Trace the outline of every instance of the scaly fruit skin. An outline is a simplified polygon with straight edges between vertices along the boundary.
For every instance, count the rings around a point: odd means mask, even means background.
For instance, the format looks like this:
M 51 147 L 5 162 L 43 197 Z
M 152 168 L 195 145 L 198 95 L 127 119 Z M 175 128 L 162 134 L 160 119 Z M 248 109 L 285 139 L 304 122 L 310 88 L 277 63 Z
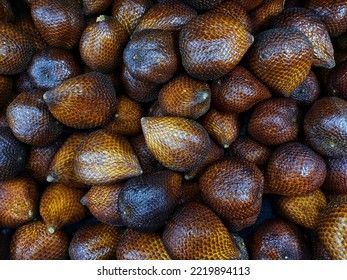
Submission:
M 74 172 L 79 181 L 88 185 L 94 185 L 111 184 L 122 180 L 141 175 L 143 172 L 137 157 L 130 143 L 126 139 L 119 135 L 116 135 L 104 129 L 100 129 L 93 132 L 84 140 L 78 148 L 74 156 Z
M 336 97 L 324 97 L 315 102 L 305 116 L 304 121 L 304 129 L 307 142 L 311 145 L 313 149 L 322 155 L 333 157 L 343 157 L 347 156 L 347 101 Z
M 13 84 L 13 79 L 11 76 L 5 75 L 0 75 L 0 111 L 6 110 L 5 109 L 6 107 L 10 101 L 10 97 Z
M 184 172 L 192 169 L 199 164 L 207 156 L 208 150 L 210 147 L 210 138 L 206 130 L 198 123 L 192 120 L 180 117 L 145 117 L 141 119 L 143 133 L 148 147 L 158 161 L 164 166 L 171 170 Z
M 333 158 L 329 157 L 325 159 L 325 160 L 327 167 L 327 175 L 324 183 L 322 188 L 329 194 L 342 194 L 347 195 L 347 157 Z
M 1 0 L 0 3 L 0 17 L 1 21 L 8 22 L 12 22 L 14 19 L 14 15 L 13 10 L 8 0 Z
M 0 74 L 10 75 L 22 73 L 27 67 L 35 51 L 34 45 L 30 39 L 24 32 L 14 25 L 9 23 L 0 22 L 0 36 L 2 42 L 0 48 Z
M 248 13 L 249 11 L 254 9 L 260 5 L 265 0 L 236 0 L 237 4 L 238 3 L 245 8 Z
M 85 24 L 82 9 L 79 4 L 74 1 L 62 0 L 35 0 L 31 6 L 31 15 L 34 21 L 36 27 L 49 46 L 66 49 L 71 49 L 76 46 L 77 46 Z
M 193 19 L 182 28 L 179 35 L 179 46 L 183 67 L 189 75 L 197 79 L 204 80 L 213 80 L 219 78 L 232 70 L 240 61 L 253 42 L 253 36 L 237 21 L 224 15 L 214 14 L 200 15 Z
M 347 61 L 344 61 L 340 63 L 328 73 L 326 85 L 327 91 L 334 96 L 347 100 Z
M 85 15 L 99 14 L 103 12 L 111 5 L 113 1 L 111 0 L 84 0 L 82 1 L 83 7 L 83 11 Z
M 108 76 L 98 72 L 90 72 L 67 80 L 56 87 L 46 92 L 43 97 L 52 115 L 62 123 L 68 126 L 79 129 L 93 128 L 101 126 L 108 122 L 115 110 L 116 106 L 116 93 L 111 80 Z
M 222 2 L 222 0 L 186 0 L 187 3 L 197 9 L 202 10 L 208 10 L 214 7 Z
M 68 253 L 69 239 L 66 233 L 59 231 L 52 233 L 48 233 L 46 224 L 39 220 L 20 226 L 14 234 L 11 241 L 10 252 L 11 259 L 16 260 L 63 260 L 68 258 Z
M 251 71 L 272 90 L 285 96 L 289 96 L 306 78 L 311 67 L 313 56 L 312 44 L 302 32 L 291 28 L 274 28 L 262 32 L 257 36 L 255 41 L 251 47 L 248 56 L 248 66 Z
M 164 245 L 169 254 L 172 259 L 187 260 L 227 260 L 234 259 L 239 255 L 239 251 L 236 245 L 232 240 L 225 226 L 219 218 L 209 207 L 202 203 L 194 202 L 188 202 L 175 211 L 165 227 L 162 236 Z
M 170 256 L 165 248 L 160 234 L 156 232 L 152 233 L 142 232 L 131 228 L 125 230 L 118 243 L 116 251 L 116 259 L 119 260 L 171 260 Z
M 69 255 L 72 260 L 110 260 L 115 258 L 117 245 L 122 234 L 125 229 L 110 225 L 100 223 L 96 223 L 85 226 L 77 230 L 77 231 L 72 238 L 69 247 Z

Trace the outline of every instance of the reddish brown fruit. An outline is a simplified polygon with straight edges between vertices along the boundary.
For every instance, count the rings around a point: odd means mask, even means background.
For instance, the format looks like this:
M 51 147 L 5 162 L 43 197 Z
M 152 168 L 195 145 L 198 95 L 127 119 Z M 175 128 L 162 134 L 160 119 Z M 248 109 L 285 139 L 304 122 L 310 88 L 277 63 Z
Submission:
M 211 86 L 212 94 L 212 102 L 216 109 L 228 113 L 241 113 L 249 109 L 262 100 L 270 98 L 271 94 L 268 88 L 248 70 L 241 66 L 236 66 L 231 72 L 219 79 L 213 82 Z
M 162 30 L 142 30 L 144 31 L 134 33 L 132 36 L 123 53 L 123 57 L 124 63 L 131 75 L 136 79 L 147 82 L 154 83 L 164 83 L 171 79 L 178 69 L 179 63 L 179 57 L 176 40 L 173 33 Z
M 116 253 L 116 259 L 121 260 L 171 260 L 169 255 L 164 246 L 161 236 L 157 233 L 148 233 L 139 231 L 132 229 L 127 229 L 121 237 L 118 243 Z
M 265 173 L 265 192 L 291 196 L 303 195 L 313 191 L 319 188 L 323 185 L 326 175 L 326 166 L 324 160 L 316 153 L 307 146 L 297 142 L 292 142 L 290 143 L 282 144 L 273 152 L 268 161 Z
M 333 95 L 334 96 L 347 100 L 347 60 L 340 63 L 334 68 L 329 71 L 327 78 L 326 86 L 328 93 Z
M 216 6 L 222 2 L 222 0 L 186 0 L 187 3 L 195 8 L 199 10 L 208 10 Z
M 209 108 L 211 109 L 199 119 L 199 121 L 213 139 L 215 139 L 223 148 L 228 148 L 232 142 L 236 139 L 239 133 L 240 127 L 240 123 L 238 115 L 235 113 L 224 113 L 220 112 L 213 108 Z
M 148 147 L 158 161 L 167 168 L 177 171 L 185 172 L 190 170 L 199 164 L 207 156 L 210 145 L 210 138 L 206 130 L 198 123 L 192 120 L 180 117 L 146 117 L 141 119 L 143 133 Z
M 31 15 L 36 27 L 49 46 L 66 49 L 71 49 L 78 45 L 82 33 L 84 28 L 84 20 L 82 8 L 76 1 L 62 0 L 35 0 L 31 6 Z
M 88 26 L 82 34 L 79 47 L 82 60 L 92 69 L 98 71 L 106 73 L 110 72 L 121 65 L 122 61 L 122 53 L 128 41 L 128 35 L 119 22 L 113 17 L 101 15 L 97 18 L 95 23 Z
M 55 87 L 59 85 L 64 81 L 68 79 L 79 75 L 82 73 L 79 65 L 74 55 L 70 52 L 62 49 L 47 48 L 36 52 L 29 65 L 27 70 L 28 74 L 34 85 L 37 89 L 44 90 L 48 90 Z
M 93 128 L 101 126 L 108 122 L 115 110 L 116 106 L 116 93 L 110 78 L 103 74 L 98 72 L 91 72 L 66 80 L 58 86 L 46 92 L 43 97 L 51 113 L 62 123 L 68 126 L 80 129 Z
M 139 175 L 143 172 L 133 148 L 127 140 L 121 136 L 113 134 L 110 132 L 103 129 L 100 129 L 88 135 L 78 148 L 74 156 L 74 172 L 79 181 L 88 185 L 96 185 L 109 184 Z
M 0 110 L 5 109 L 10 101 L 11 92 L 13 83 L 13 80 L 11 76 L 4 75 L 0 75 Z
M 327 175 L 324 183 L 323 188 L 328 194 L 342 194 L 347 195 L 347 157 L 335 158 L 328 157 L 325 161 L 327 166 Z
M 236 20 L 224 15 L 216 14 L 204 14 L 193 19 L 181 29 L 179 36 L 179 46 L 183 65 L 188 74 L 196 79 L 207 80 L 213 80 L 219 78 L 232 70 L 240 61 L 250 46 L 253 42 L 253 36 Z
M 158 99 L 161 110 L 164 115 L 173 116 L 183 117 L 195 119 L 199 118 L 203 115 L 209 110 L 211 101 L 211 91 L 209 86 L 207 83 L 195 80 L 186 75 L 182 75 L 173 79 L 167 83 L 161 88 Z
M 248 13 L 249 11 L 254 9 L 260 5 L 261 3 L 262 5 L 263 0 L 236 0 L 235 2 L 239 3 L 239 4 L 245 8 Z
M 334 157 L 347 157 L 347 101 L 336 97 L 324 97 L 315 102 L 308 112 L 306 113 L 304 121 L 304 129 L 307 142 L 311 145 L 314 150 L 323 155 Z
M 78 222 L 84 219 L 87 213 L 87 208 L 83 206 L 80 202 L 81 198 L 85 195 L 86 191 L 85 189 L 76 188 L 58 183 L 54 183 L 46 187 L 41 196 L 39 208 L 40 214 L 44 221 L 46 225 L 46 230 L 51 233 L 61 229 L 63 226 L 74 223 Z
M 20 29 L 14 25 L 9 23 L 0 22 L 0 34 L 2 42 L 0 46 L 0 74 L 11 75 L 20 73 L 24 71 L 27 67 L 35 51 L 34 46 L 29 36 L 24 32 Z
M 63 126 L 53 117 L 44 101 L 42 97 L 42 92 L 38 91 L 33 92 L 24 92 L 18 95 L 8 106 L 6 112 L 7 121 L 14 135 L 21 141 L 28 144 L 38 146 L 47 146 L 54 142 L 61 134 L 63 130 Z
M 192 19 L 197 16 L 197 12 L 193 9 L 187 5 L 179 1 L 175 0 L 170 0 L 162 3 L 158 3 L 146 12 L 141 18 L 134 32 L 138 32 L 145 29 L 160 29 L 170 31 L 177 31 L 179 30 Z
M 77 231 L 72 238 L 69 247 L 69 255 L 72 260 L 108 260 L 115 259 L 117 245 L 122 235 L 124 230 L 120 228 L 110 225 L 99 223 L 85 226 L 77 230 Z
M 139 22 L 141 18 L 153 5 L 152 0 L 121 0 L 117 1 L 114 1 L 112 8 L 112 16 L 116 18 L 127 32 L 130 36 L 132 34 Z
M 15 21 L 14 20 L 14 15 L 13 10 L 11 6 L 9 1 L 7 0 L 1 0 L 0 3 L 0 21 L 9 22 Z
M 10 180 L 5 181 L 0 183 L 0 228 L 15 228 L 21 226 L 21 225 L 30 221 L 36 217 L 38 213 L 39 190 L 34 180 L 29 177 L 17 177 L 17 178 Z
M 88 16 L 94 14 L 99 14 L 103 12 L 111 5 L 113 1 L 111 0 L 82 0 L 83 6 L 83 10 L 84 14 Z
M 111 119 L 104 127 L 107 130 L 115 134 L 118 134 L 126 137 L 130 137 L 138 135 L 142 132 L 141 125 L 141 121 L 140 121 L 143 116 L 142 111 L 142 105 L 138 102 L 130 98 L 126 95 L 120 95 L 117 99 L 115 113 Z
M 47 231 L 47 227 L 42 221 L 38 220 L 24 225 L 18 228 L 14 234 L 11 241 L 10 253 L 11 259 L 16 260 L 63 260 L 68 258 L 68 253 L 69 239 L 66 233 L 61 231 L 50 233 Z
M 188 202 L 203 202 L 201 195 L 201 193 L 199 187 L 199 182 L 197 181 L 189 181 L 183 180 L 181 190 L 181 194 L 178 203 L 178 205 L 182 205 Z
M 267 220 L 256 229 L 248 242 L 250 257 L 254 260 L 306 260 L 310 258 L 307 242 L 304 237 L 303 233 L 299 227 L 293 224 L 280 219 L 276 219 L 272 220 Z
M 232 240 L 226 228 L 218 217 L 209 207 L 204 204 L 196 202 L 188 202 L 177 210 L 176 210 L 164 229 L 162 237 L 164 245 L 172 259 L 187 260 L 227 260 L 234 259 L 238 256 L 239 251 L 236 245 Z
M 115 185 L 93 186 L 91 187 L 81 200 L 81 203 L 85 206 L 87 206 L 89 210 L 92 214 L 96 218 L 103 223 L 107 224 L 111 224 L 119 226 L 123 226 L 118 208 L 118 199 L 120 191 L 124 184 L 113 184 Z
M 262 101 L 256 105 L 248 124 L 248 132 L 257 141 L 265 145 L 276 145 L 291 141 L 294 141 L 298 139 L 300 129 L 302 121 L 302 114 L 300 109 L 295 101 L 291 99 L 282 97 L 283 98 L 273 98 Z
M 261 32 L 257 37 L 249 52 L 248 59 L 248 63 L 250 70 L 268 86 L 274 91 L 283 95 L 288 96 L 304 81 L 308 74 L 312 64 L 313 54 L 312 45 L 306 36 L 300 31 L 290 28 L 275 28 Z
M 310 229 L 315 229 L 317 225 L 319 213 L 326 207 L 327 203 L 324 193 L 320 189 L 316 189 L 316 190 L 300 196 L 281 196 L 276 200 L 276 204 L 279 214 L 288 220 L 301 226 Z
M 256 218 L 260 211 L 262 203 L 262 197 L 264 186 L 264 177 L 261 171 L 252 163 L 233 160 L 224 160 L 212 164 L 203 174 L 199 179 L 199 186 L 202 197 L 207 204 L 219 215 L 227 220 L 233 227 L 233 231 L 238 231 L 252 224 L 247 224 L 240 225 L 239 220 L 245 220 L 250 219 L 251 223 L 255 222 Z

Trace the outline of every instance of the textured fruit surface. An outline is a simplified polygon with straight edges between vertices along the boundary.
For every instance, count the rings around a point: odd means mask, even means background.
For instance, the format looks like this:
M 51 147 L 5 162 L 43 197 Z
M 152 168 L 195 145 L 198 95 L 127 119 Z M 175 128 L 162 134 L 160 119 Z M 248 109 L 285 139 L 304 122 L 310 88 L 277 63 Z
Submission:
M 173 215 L 164 229 L 162 237 L 164 245 L 172 259 L 187 260 L 226 260 L 235 259 L 239 252 L 236 245 L 232 240 L 226 228 L 218 217 L 209 207 L 204 204 L 196 202 L 188 202 L 175 211 Z
M 1 21 L 10 22 L 14 20 L 14 15 L 13 10 L 11 6 L 9 1 L 7 0 L 1 0 L 0 3 L 0 15 Z
M 125 46 L 128 41 L 128 35 L 119 22 L 112 17 L 102 15 L 97 18 L 95 23 L 88 26 L 82 33 L 80 41 L 80 54 L 82 59 L 91 69 L 105 73 L 110 72 L 121 65 L 122 61 L 122 53 Z
M 207 112 L 210 107 L 211 99 L 211 91 L 209 86 L 207 83 L 195 80 L 186 75 L 181 75 L 171 80 L 162 87 L 160 91 L 158 99 L 160 108 L 164 115 L 184 117 L 196 119 L 203 115 Z
M 314 150 L 323 155 L 334 157 L 340 157 L 347 156 L 347 101 L 336 97 L 325 97 L 318 100 L 310 109 L 305 116 L 304 121 L 304 129 L 307 142 L 311 145 Z
M 0 75 L 0 109 L 1 111 L 7 106 L 9 101 L 10 101 L 10 96 L 13 84 L 13 80 L 11 76 L 5 75 Z
M 198 123 L 192 120 L 180 117 L 145 117 L 141 119 L 143 133 L 148 147 L 158 161 L 167 168 L 177 171 L 187 171 L 193 168 L 201 162 L 207 155 L 208 150 L 210 147 L 210 138 L 206 130 Z
M 304 80 L 307 76 L 311 67 L 313 56 L 312 45 L 305 35 L 300 31 L 290 28 L 275 28 L 261 32 L 256 38 L 248 54 L 248 61 L 249 69 L 268 86 L 274 91 L 286 96 L 290 95 Z
M 121 260 L 169 260 L 171 259 L 168 253 L 165 248 L 160 234 L 155 232 L 151 233 L 138 231 L 134 229 L 127 229 L 121 237 L 118 243 L 116 251 L 116 259 Z
M 28 36 L 21 30 L 14 25 L 9 23 L 0 22 L 0 36 L 2 42 L 0 48 L 0 74 L 4 74 L 9 75 L 17 74 L 24 71 L 27 67 L 34 53 L 34 46 L 29 36 Z
M 46 224 L 39 220 L 24 225 L 18 228 L 14 234 L 11 241 L 10 254 L 11 259 L 16 260 L 63 260 L 68 258 L 68 253 L 69 239 L 65 232 L 59 231 L 52 233 L 48 233 Z
M 85 217 L 87 213 L 86 209 L 80 202 L 81 198 L 85 195 L 86 191 L 85 189 L 76 188 L 58 183 L 54 183 L 46 187 L 40 198 L 40 203 L 39 208 L 40 214 L 44 221 L 46 225 L 46 230 L 51 233 L 56 231 L 62 228 L 63 226 L 80 221 Z
M 345 100 L 347 100 L 347 61 L 343 61 L 330 71 L 329 72 L 327 79 L 326 88 L 327 86 L 327 91 L 334 96 L 339 97 Z
M 248 243 L 249 246 L 250 258 L 254 260 L 303 260 L 310 258 L 308 246 L 304 237 L 303 233 L 299 227 L 293 224 L 280 219 L 275 219 L 266 221 L 263 223 L 255 230 Z
M 74 172 L 79 181 L 88 185 L 93 185 L 108 184 L 125 179 L 140 175 L 143 172 L 136 155 L 130 143 L 126 139 L 121 136 L 114 134 L 103 129 L 100 129 L 88 135 L 79 147 L 74 156 Z
M 93 224 L 82 227 L 74 234 L 69 245 L 69 255 L 72 260 L 100 260 L 115 259 L 116 251 L 117 244 L 124 230 L 121 228 L 110 225 L 99 223 Z
M 224 15 L 216 14 L 208 14 L 204 15 L 200 15 L 192 20 L 181 29 L 179 36 L 179 46 L 183 65 L 187 73 L 194 78 L 202 80 L 214 80 L 226 74 L 234 68 L 240 61 L 250 46 L 253 42 L 253 36 L 236 20 Z
M 80 129 L 93 128 L 103 125 L 109 120 L 115 111 L 116 101 L 116 93 L 111 80 L 108 76 L 98 72 L 90 72 L 67 80 L 56 87 L 46 92 L 43 97 L 50 111 L 56 119 L 68 126 Z
M 281 97 L 279 98 L 273 98 L 262 101 L 256 105 L 250 119 L 247 127 L 250 135 L 259 142 L 266 145 L 276 145 L 291 141 L 297 140 L 298 138 L 302 120 L 302 114 L 300 109 L 295 101 L 288 98 Z
M 85 15 L 98 14 L 99 14 L 103 12 L 111 5 L 113 1 L 111 0 L 84 0 L 82 1 L 83 5 L 83 11 Z
M 327 174 L 323 187 L 324 190 L 330 194 L 347 194 L 347 157 L 333 158 L 330 157 L 325 159 L 326 164 L 327 168 Z
M 303 227 L 311 229 L 315 229 L 317 225 L 319 213 L 326 207 L 327 203 L 324 193 L 319 189 L 317 189 L 304 195 L 298 196 L 281 196 L 276 200 L 276 204 L 278 212 L 285 218 Z
M 299 142 L 292 142 L 290 143 L 282 144 L 274 150 L 269 159 L 266 167 L 265 176 L 265 192 L 291 196 L 294 195 L 301 195 L 306 194 L 319 188 L 323 185 L 326 175 L 326 166 L 324 161 L 320 155 L 316 153 L 309 147 Z
M 223 1 L 221 0 L 186 0 L 187 3 L 197 9 L 202 10 L 206 10 L 210 9 L 219 4 Z
M 35 218 L 38 212 L 39 190 L 34 180 L 29 177 L 25 177 L 21 176 L 14 179 L 5 181 L 0 183 L 0 228 L 15 228 Z
M 245 11 L 249 11 L 252 10 L 260 5 L 264 0 L 238 0 L 234 1 L 237 2 L 247 10 Z
M 46 146 L 54 142 L 61 134 L 63 130 L 63 126 L 53 117 L 43 99 L 42 92 L 38 91 L 33 92 L 24 92 L 18 95 L 8 106 L 6 112 L 6 117 L 10 128 L 14 135 L 21 141 L 28 144 L 38 146 Z

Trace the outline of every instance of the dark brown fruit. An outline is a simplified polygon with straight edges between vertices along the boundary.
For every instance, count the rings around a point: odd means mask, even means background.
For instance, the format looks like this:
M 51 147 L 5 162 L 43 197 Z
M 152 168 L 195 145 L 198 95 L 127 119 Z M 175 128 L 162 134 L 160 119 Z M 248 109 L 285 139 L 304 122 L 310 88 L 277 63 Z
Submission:
M 303 227 L 311 229 L 315 229 L 317 225 L 319 213 L 326 207 L 327 203 L 324 193 L 320 189 L 316 189 L 316 190 L 303 195 L 297 196 L 283 196 L 279 197 L 276 201 L 277 211 L 286 219 Z
M 3 108 L 5 109 L 10 101 L 11 93 L 13 82 L 13 80 L 11 76 L 5 75 L 0 75 L 0 109 L 2 112 Z
M 311 43 L 313 48 L 313 58 L 312 65 L 318 67 L 332 68 L 335 66 L 333 45 L 332 45 L 327 28 L 324 23 L 320 20 L 319 16 L 312 11 L 304 8 L 289 8 L 291 9 L 286 9 L 280 14 L 276 17 L 273 27 L 287 27 L 296 29 L 302 32 L 306 35 L 308 39 Z
M 153 1 L 149 0 L 119 0 L 114 2 L 112 8 L 112 16 L 116 18 L 127 32 L 130 36 L 132 34 L 139 22 L 141 18 L 153 5 Z
M 14 77 L 14 88 L 16 92 L 27 92 L 36 91 L 35 87 L 32 81 L 27 72 L 23 72 Z
M 80 129 L 93 128 L 101 126 L 108 122 L 115 111 L 116 105 L 116 93 L 111 80 L 108 76 L 98 72 L 91 72 L 66 80 L 58 86 L 46 92 L 43 97 L 51 113 L 62 123 L 68 126 Z
M 13 229 L 9 229 L 3 228 L 4 229 L 0 229 L 0 260 L 9 260 L 10 258 L 10 244 L 12 236 L 14 231 Z
M 46 229 L 49 233 L 53 233 L 58 230 L 60 230 L 63 226 L 81 221 L 86 217 L 87 212 L 87 208 L 83 206 L 80 202 L 81 198 L 85 195 L 86 189 L 76 188 L 58 183 L 54 183 L 46 187 L 41 196 L 39 208 L 40 214 L 44 221 L 46 225 Z
M 9 23 L 0 22 L 0 35 L 1 39 L 0 52 L 0 74 L 11 75 L 20 73 L 24 71 L 27 67 L 34 53 L 35 49 L 33 44 L 29 36 L 24 32 L 20 29 L 14 25 Z
M 347 60 L 340 63 L 334 68 L 330 70 L 327 79 L 326 86 L 328 93 L 334 96 L 347 100 Z
M 232 142 L 236 139 L 239 133 L 240 127 L 240 121 L 238 115 L 235 113 L 224 113 L 220 112 L 213 108 L 209 108 L 211 109 L 199 119 L 199 121 L 213 139 L 215 139 L 223 148 L 228 148 Z
M 334 157 L 347 157 L 347 101 L 336 97 L 324 97 L 315 102 L 305 116 L 304 121 L 304 129 L 307 142 L 311 145 L 314 150 L 323 155 Z
M 42 147 L 32 146 L 30 147 L 26 164 L 26 168 L 29 172 L 32 177 L 41 182 L 46 182 L 47 176 L 49 175 L 49 171 L 50 165 L 56 153 L 64 142 L 60 138 L 50 145 Z
M 141 127 L 141 121 L 140 121 L 143 116 L 141 103 L 138 102 L 130 98 L 126 95 L 121 95 L 117 97 L 115 113 L 111 119 L 104 127 L 107 130 L 115 134 L 118 134 L 126 137 L 130 137 L 138 135 L 142 132 Z
M 197 12 L 193 9 L 180 1 L 176 0 L 169 0 L 155 5 L 144 14 L 139 21 L 134 32 L 138 32 L 145 29 L 160 29 L 170 31 L 177 31 L 179 30 L 192 19 L 197 16 Z
M 82 0 L 83 6 L 83 11 L 85 15 L 99 14 L 103 12 L 111 5 L 113 1 L 111 0 Z
M 208 10 L 214 7 L 222 2 L 222 0 L 186 0 L 187 3 L 197 9 L 202 10 Z
M 66 49 L 71 49 L 78 45 L 82 33 L 85 26 L 82 8 L 76 1 L 64 0 L 35 0 L 31 6 L 31 15 L 36 27 L 49 46 Z
M 181 194 L 178 203 L 178 205 L 182 205 L 188 202 L 203 202 L 202 198 L 201 197 L 201 193 L 199 187 L 199 182 L 197 181 L 189 181 L 183 180 L 181 190 Z
M 0 3 L 0 21 L 9 22 L 11 22 L 15 19 L 12 7 L 9 1 L 7 0 L 1 0 Z
M 325 159 L 325 160 L 327 168 L 327 175 L 325 181 L 323 185 L 323 188 L 327 193 L 332 194 L 342 194 L 347 195 L 347 157 L 333 158 L 329 157 Z
M 264 0 L 236 0 L 235 2 L 239 3 L 242 6 L 247 10 L 245 11 L 249 11 L 254 9 L 260 5 L 263 1 Z
M 204 204 L 196 202 L 188 202 L 174 212 L 172 217 L 164 229 L 162 237 L 164 245 L 172 259 L 187 260 L 228 260 L 237 258 L 239 251 L 236 245 L 232 240 L 226 228 L 218 217 L 209 207 Z
M 210 138 L 206 130 L 198 123 L 192 120 L 180 117 L 145 117 L 141 119 L 143 132 L 148 148 L 159 162 L 166 167 L 172 170 L 184 172 L 191 170 L 199 164 L 207 156 L 210 145 Z
M 253 36 L 236 20 L 225 15 L 217 14 L 204 14 L 193 19 L 181 29 L 179 36 L 179 46 L 183 65 L 188 74 L 196 79 L 207 80 L 213 80 L 219 78 L 232 70 L 240 61 L 250 46 L 253 42 Z
M 128 35 L 119 22 L 113 17 L 101 15 L 97 18 L 95 23 L 88 26 L 82 34 L 79 47 L 82 60 L 92 69 L 98 71 L 106 73 L 110 72 L 121 65 L 122 61 L 122 53 L 128 41 Z
M 11 259 L 16 260 L 63 260 L 68 258 L 68 253 L 69 239 L 66 233 L 61 231 L 50 233 L 47 231 L 47 227 L 42 221 L 38 220 L 24 225 L 18 228 L 14 234 L 11 241 L 10 253 Z
M 276 145 L 291 141 L 294 141 L 298 139 L 300 129 L 302 121 L 302 114 L 300 109 L 295 101 L 288 98 L 281 97 L 279 98 L 273 98 L 262 101 L 256 105 L 248 124 L 248 133 L 257 141 L 265 145 Z
M 342 0 L 310 0 L 307 5 L 309 9 L 313 10 L 314 12 L 318 14 L 327 27 L 329 31 L 331 37 L 335 37 L 340 35 L 347 31 L 347 12 L 346 14 L 347 5 L 346 1 Z
M 158 99 L 153 102 L 152 103 L 149 108 L 147 114 L 148 117 L 163 117 L 164 115 L 161 110 L 160 106 L 159 105 L 159 101 Z
M 187 75 L 181 75 L 176 77 L 167 83 L 161 88 L 158 99 L 161 110 L 164 115 L 184 117 L 189 118 L 196 119 L 202 116 L 209 110 L 211 101 L 211 92 L 210 88 L 208 84 L 191 78 Z
M 110 184 L 122 180 L 140 175 L 143 172 L 140 165 L 137 157 L 130 143 L 123 137 L 112 133 L 104 129 L 100 129 L 88 135 L 78 148 L 74 156 L 74 172 L 79 181 L 88 185 L 95 185 Z
M 212 164 L 203 174 L 199 179 L 199 186 L 202 197 L 207 204 L 219 215 L 224 218 L 234 227 L 233 231 L 238 231 L 252 224 L 239 226 L 239 219 L 246 220 L 259 214 L 261 208 L 264 185 L 264 177 L 261 171 L 252 163 L 244 161 L 230 160 L 224 160 Z
M 30 221 L 36 217 L 38 213 L 39 190 L 34 180 L 29 177 L 25 177 L 21 176 L 14 179 L 5 181 L 0 183 L 0 228 L 16 228 Z
M 323 210 L 319 218 L 317 230 L 317 235 L 319 240 L 322 244 L 325 249 L 328 253 L 331 259 L 335 259 L 346 260 L 347 258 L 347 204 L 347 197 L 346 196 L 337 198 L 329 202 L 328 206 Z
M 159 233 L 151 233 L 138 231 L 134 229 L 127 229 L 121 237 L 118 243 L 116 251 L 116 259 L 121 260 L 169 260 L 171 259 L 168 253 L 165 248 L 161 237 Z
M 72 53 L 66 50 L 50 48 L 47 48 L 40 51 L 36 52 L 27 70 L 30 78 L 33 82 L 35 87 L 41 90 L 48 90 L 55 87 L 59 85 L 64 81 L 70 78 L 77 76 L 81 74 L 81 70 L 75 57 Z
M 0 162 L 0 181 L 8 180 L 13 178 L 16 176 L 24 169 L 27 155 L 26 148 L 24 144 L 15 138 L 11 131 L 8 127 L 0 127 L 0 155 L 1 153 Z
M 91 187 L 81 200 L 81 203 L 85 206 L 87 206 L 89 210 L 92 214 L 96 218 L 103 223 L 116 225 L 121 227 L 123 224 L 121 220 L 120 214 L 118 210 L 118 200 L 120 191 L 124 184 L 113 184 L 115 185 L 93 186 Z
M 125 226 L 143 231 L 147 231 L 154 232 L 163 226 L 177 204 L 181 191 L 181 186 L 182 178 L 180 174 L 172 171 L 165 170 L 155 173 L 147 174 L 128 180 L 120 191 L 118 201 L 118 207 L 121 218 Z
M 99 223 L 91 224 L 80 228 L 73 236 L 69 245 L 69 255 L 72 260 L 111 260 L 115 259 L 117 245 L 124 230 L 120 228 L 110 225 Z
M 307 242 L 304 237 L 303 233 L 299 227 L 293 224 L 280 219 L 275 219 L 273 220 L 268 220 L 263 223 L 255 230 L 248 243 L 250 256 L 254 260 L 306 260 L 310 258 Z
M 211 86 L 212 94 L 212 102 L 215 108 L 223 112 L 230 113 L 241 113 L 249 109 L 262 100 L 270 98 L 271 94 L 268 88 L 248 70 L 241 66 L 236 66 L 231 72 L 219 79 L 213 82 Z
M 145 30 L 133 34 L 123 53 L 123 57 L 124 63 L 133 78 L 146 82 L 155 83 L 164 83 L 173 77 L 178 69 L 179 63 L 179 57 L 176 40 L 173 33 L 163 30 Z
M 11 102 L 7 108 L 6 113 L 7 120 L 14 135 L 21 141 L 28 144 L 38 146 L 46 146 L 54 142 L 61 134 L 63 130 L 63 126 L 53 117 L 44 101 L 42 97 L 42 92 L 37 91 L 33 92 L 24 92 L 20 94 Z
M 303 195 L 313 191 L 319 188 L 323 185 L 326 175 L 326 166 L 324 160 L 316 153 L 307 146 L 298 142 L 293 142 L 289 143 L 283 144 L 276 148 L 270 157 L 267 164 L 265 174 L 265 192 L 291 196 Z
M 312 64 L 313 56 L 312 44 L 305 35 L 301 32 L 292 28 L 275 28 L 261 32 L 257 37 L 248 54 L 248 63 L 250 70 L 268 86 L 274 91 L 283 95 L 288 96 L 304 81 L 308 74 Z

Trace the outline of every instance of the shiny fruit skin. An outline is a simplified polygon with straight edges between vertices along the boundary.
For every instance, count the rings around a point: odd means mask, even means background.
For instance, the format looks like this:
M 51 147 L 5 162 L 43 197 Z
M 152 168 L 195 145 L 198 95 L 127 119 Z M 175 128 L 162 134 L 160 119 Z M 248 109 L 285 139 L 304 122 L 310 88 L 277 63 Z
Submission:
M 324 183 L 322 187 L 328 194 L 340 194 L 347 195 L 347 157 L 334 158 L 328 157 L 329 158 L 325 158 L 325 160 L 327 167 L 327 175 Z
M 208 10 L 214 7 L 222 2 L 222 0 L 186 0 L 187 3 L 195 8 L 199 10 Z
M 85 15 L 99 14 L 103 12 L 111 5 L 113 1 L 111 0 L 84 0 L 82 1 L 83 7 L 83 11 Z
M 245 8 L 248 13 L 249 11 L 254 9 L 260 5 L 265 0 L 236 0 L 237 4 L 238 3 Z
M 347 100 L 347 92 L 346 87 L 347 89 L 347 61 L 344 61 L 340 63 L 334 68 L 329 71 L 326 84 L 327 92 L 328 92 L 334 96 Z

